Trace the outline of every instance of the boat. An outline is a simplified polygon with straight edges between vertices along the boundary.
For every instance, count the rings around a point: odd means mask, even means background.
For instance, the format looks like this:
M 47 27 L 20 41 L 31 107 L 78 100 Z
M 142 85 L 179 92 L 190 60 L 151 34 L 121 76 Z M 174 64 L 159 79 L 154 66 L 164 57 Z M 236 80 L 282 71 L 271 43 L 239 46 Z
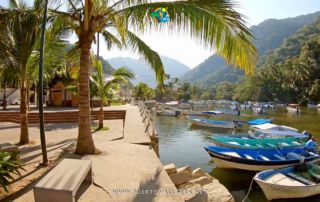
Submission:
M 204 147 L 209 154 L 212 158 L 218 168 L 238 169 L 252 171 L 260 171 L 285 167 L 297 164 L 303 162 L 308 162 L 319 158 L 319 155 L 311 152 L 305 152 L 304 148 L 290 148 L 262 149 L 253 149 L 235 148 L 231 148 L 215 146 Z
M 299 147 L 303 148 L 305 145 L 305 141 L 294 138 L 293 137 L 289 138 L 258 138 L 255 139 L 243 138 L 220 136 L 210 136 L 210 138 L 214 143 L 215 145 L 223 147 L 236 148 L 258 149 L 262 148 L 264 149 L 285 148 L 293 147 L 297 148 Z
M 285 131 L 289 131 L 298 132 L 298 129 L 291 127 L 282 125 L 278 125 L 270 123 L 263 123 L 265 124 L 251 125 L 250 126 L 249 132 L 253 132 L 254 133 L 258 130 L 268 130 Z
M 288 104 L 287 109 L 288 112 L 293 113 L 297 113 L 297 114 L 301 113 L 301 111 L 298 104 Z
M 317 108 L 317 104 L 313 103 L 308 103 L 307 106 L 309 108 L 316 109 Z
M 263 108 L 259 107 L 255 107 L 254 109 L 253 107 L 253 112 L 257 114 L 267 114 L 267 111 Z
M 208 115 L 201 112 L 186 110 L 185 110 L 181 112 L 183 115 L 194 116 L 206 116 Z
M 236 108 L 228 110 L 224 109 L 217 109 L 214 111 L 218 111 L 224 114 L 229 115 L 238 115 L 239 116 L 240 115 L 240 111 Z
M 260 187 L 268 200 L 280 199 L 301 198 L 308 197 L 320 194 L 320 160 L 317 160 L 300 165 L 291 166 L 286 168 L 275 169 L 263 171 L 258 173 L 254 176 L 254 179 Z
M 168 110 L 163 110 L 155 112 L 158 114 L 156 115 L 163 116 L 178 116 L 179 112 L 178 111 Z
M 206 115 L 220 115 L 225 114 L 221 111 L 216 110 L 213 110 L 209 111 L 203 111 L 202 113 Z
M 260 119 L 256 119 L 247 121 L 248 124 L 251 125 L 260 125 L 268 123 L 272 123 L 272 119 L 268 119 L 258 118 Z
M 195 117 L 192 117 L 188 116 L 188 118 L 191 122 L 194 125 L 208 127 L 215 128 L 230 129 L 234 129 L 241 126 L 238 122 L 234 121 L 230 122 L 214 120 L 204 119 L 199 118 Z

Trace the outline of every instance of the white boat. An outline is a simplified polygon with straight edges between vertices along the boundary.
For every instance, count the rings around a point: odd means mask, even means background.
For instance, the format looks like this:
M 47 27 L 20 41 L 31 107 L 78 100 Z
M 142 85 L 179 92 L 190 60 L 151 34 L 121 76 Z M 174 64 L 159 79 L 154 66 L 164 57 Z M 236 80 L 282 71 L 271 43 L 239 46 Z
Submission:
M 266 124 L 255 125 L 251 125 L 250 127 L 250 131 L 254 133 L 258 130 L 265 130 L 282 131 L 289 131 L 298 132 L 298 129 L 291 127 L 282 125 L 278 125 L 270 123 L 264 123 Z
M 171 102 L 167 102 L 164 104 L 170 107 L 176 107 L 180 104 L 179 103 L 178 101 L 169 101 Z
M 259 107 L 255 107 L 254 109 L 253 107 L 253 111 L 258 114 L 267 114 L 266 110 L 263 108 Z
M 297 198 L 301 198 L 308 197 L 320 194 L 320 183 L 318 183 L 320 179 L 320 171 L 319 160 L 300 165 L 292 166 L 285 168 L 264 171 L 259 173 L 255 175 L 254 179 L 262 189 L 265 195 L 268 200 L 281 199 Z
M 320 109 L 320 104 L 319 105 L 318 103 L 317 108 Z
M 287 107 L 287 111 L 291 113 L 298 113 L 296 114 L 301 113 L 301 111 L 299 107 L 299 105 L 295 104 L 289 104 Z
M 194 125 L 208 127 L 214 128 L 229 129 L 233 129 L 237 127 L 238 125 L 237 123 L 233 122 L 218 121 L 216 120 L 202 119 L 195 117 L 188 117 L 188 118 L 191 122 Z
M 157 115 L 162 116 L 176 116 L 179 114 L 175 111 L 171 110 L 164 110 L 160 111 L 157 111 Z

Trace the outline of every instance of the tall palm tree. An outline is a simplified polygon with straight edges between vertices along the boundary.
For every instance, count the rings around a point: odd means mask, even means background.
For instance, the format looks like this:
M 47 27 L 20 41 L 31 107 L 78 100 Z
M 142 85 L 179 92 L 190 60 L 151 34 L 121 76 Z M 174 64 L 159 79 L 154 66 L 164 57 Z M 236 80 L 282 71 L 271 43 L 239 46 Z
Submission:
M 30 86 L 30 81 L 31 81 L 37 78 L 36 74 L 32 74 L 32 69 L 37 71 L 39 59 L 39 51 L 41 27 L 41 23 L 44 4 L 44 0 L 35 0 L 32 7 L 28 7 L 26 2 L 22 0 L 19 1 L 15 0 L 9 0 L 9 9 L 0 8 L 0 46 L 2 50 L 0 62 L 2 62 L 8 70 L 15 73 L 18 79 L 21 100 L 20 105 L 20 144 L 25 144 L 29 142 L 28 121 L 28 94 L 27 92 Z M 51 19 L 51 27 L 49 28 L 52 32 L 45 35 L 50 43 L 58 37 L 59 30 L 53 27 L 53 19 Z M 47 54 L 51 56 L 48 58 L 54 58 L 55 53 L 61 53 L 61 49 L 59 50 L 56 48 L 62 46 L 57 46 L 47 50 Z M 47 67 L 46 71 L 50 69 Z
M 127 81 L 129 79 L 133 79 L 134 77 L 134 73 L 130 70 L 124 67 L 119 68 L 116 70 L 108 77 L 105 75 L 103 67 L 101 61 L 95 61 L 95 70 L 92 74 L 91 79 L 90 79 L 93 85 L 96 90 L 97 94 L 100 98 L 99 122 L 99 129 L 103 128 L 104 113 L 103 109 L 104 103 L 106 103 L 108 98 L 107 96 L 110 91 L 114 85 L 123 83 Z
M 73 29 L 78 36 L 79 40 L 78 44 L 81 50 L 80 61 L 80 80 L 79 129 L 76 153 L 81 154 L 91 154 L 95 153 L 95 148 L 91 134 L 90 119 L 89 89 L 90 63 L 90 52 L 91 46 L 95 39 L 95 34 L 99 32 L 103 35 L 107 42 L 108 46 L 121 44 L 142 55 L 154 70 L 156 74 L 156 78 L 158 82 L 162 83 L 165 75 L 162 63 L 159 55 L 134 33 L 129 28 L 141 33 L 153 29 L 160 30 L 166 25 L 157 23 L 151 15 L 152 11 L 158 8 L 166 8 L 170 16 L 170 28 L 173 33 L 183 30 L 188 33 L 192 37 L 199 39 L 205 46 L 213 48 L 230 63 L 234 64 L 245 70 L 246 73 L 252 73 L 255 67 L 256 57 L 256 50 L 251 40 L 252 36 L 245 23 L 241 15 L 234 10 L 235 5 L 229 0 L 197 0 L 173 1 L 155 2 L 151 0 L 120 0 L 116 1 L 100 0 L 87 0 L 83 1 L 69 0 L 69 12 L 56 11 L 65 21 L 65 27 Z

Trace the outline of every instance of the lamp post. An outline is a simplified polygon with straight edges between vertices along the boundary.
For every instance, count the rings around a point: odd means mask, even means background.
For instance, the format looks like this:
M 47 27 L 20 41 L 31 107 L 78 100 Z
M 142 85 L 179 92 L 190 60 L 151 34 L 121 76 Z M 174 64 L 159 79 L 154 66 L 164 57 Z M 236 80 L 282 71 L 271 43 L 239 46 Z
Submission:
M 41 31 L 40 57 L 39 68 L 39 72 L 38 91 L 39 117 L 40 131 L 40 135 L 41 145 L 43 160 L 42 165 L 44 165 L 44 166 L 48 165 L 47 151 L 46 146 L 46 142 L 44 126 L 44 122 L 43 105 L 43 71 L 44 55 L 45 37 L 45 33 L 47 17 L 48 4 L 48 0 L 45 0 L 45 5 L 42 22 Z

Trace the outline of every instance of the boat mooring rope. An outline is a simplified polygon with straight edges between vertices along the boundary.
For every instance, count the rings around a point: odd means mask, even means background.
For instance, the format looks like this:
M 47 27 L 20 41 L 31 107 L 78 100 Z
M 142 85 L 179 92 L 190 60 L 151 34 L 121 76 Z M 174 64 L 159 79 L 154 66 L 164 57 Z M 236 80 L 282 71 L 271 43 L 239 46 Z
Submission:
M 242 201 L 242 202 L 246 202 L 245 201 L 249 195 L 251 190 L 254 179 L 254 177 L 253 177 L 250 184 L 248 191 L 246 195 Z

